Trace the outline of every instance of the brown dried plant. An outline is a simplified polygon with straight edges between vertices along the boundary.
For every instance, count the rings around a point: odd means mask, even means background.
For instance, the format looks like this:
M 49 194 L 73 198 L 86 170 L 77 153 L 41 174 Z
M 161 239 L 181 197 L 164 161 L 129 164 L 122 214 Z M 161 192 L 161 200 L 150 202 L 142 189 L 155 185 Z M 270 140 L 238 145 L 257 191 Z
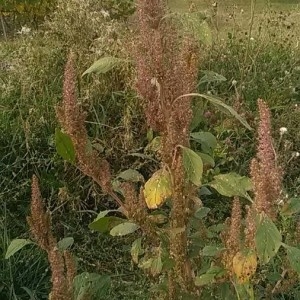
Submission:
M 258 139 L 257 158 L 254 158 L 251 163 L 251 169 L 250 173 L 254 187 L 254 199 L 253 208 L 259 213 L 263 212 L 273 219 L 276 219 L 276 205 L 280 197 L 282 186 L 282 169 L 277 165 L 276 158 L 276 154 L 273 145 L 271 131 L 271 118 L 270 111 L 266 103 L 262 99 L 258 99 L 258 104 L 260 120 L 258 130 Z
M 32 197 L 30 211 L 30 215 L 26 218 L 33 236 L 40 248 L 47 252 L 48 258 L 52 274 L 51 275 L 52 288 L 49 297 L 50 300 L 69 300 L 73 298 L 73 283 L 76 273 L 76 268 L 74 260 L 70 252 L 66 251 L 63 253 L 58 249 L 57 240 L 53 235 L 51 229 L 51 219 L 49 213 L 44 211 L 42 197 L 40 191 L 37 177 L 33 175 L 32 182 Z
M 193 281 L 193 275 L 187 255 L 187 234 L 186 230 L 189 214 L 189 209 L 192 205 L 191 197 L 196 191 L 185 179 L 182 154 L 179 146 L 189 147 L 189 126 L 192 118 L 191 97 L 179 98 L 180 96 L 190 93 L 196 87 L 197 73 L 197 48 L 191 38 L 179 39 L 174 25 L 166 16 L 166 1 L 160 0 L 149 1 L 145 0 L 137 0 L 137 17 L 138 31 L 133 48 L 133 54 L 136 64 L 136 81 L 135 88 L 141 100 L 148 125 L 162 137 L 162 164 L 170 170 L 173 182 L 172 203 L 170 218 L 170 229 L 183 229 L 177 234 L 170 234 L 170 255 L 175 263 L 175 267 L 169 271 L 169 299 L 176 299 L 176 287 L 182 290 L 192 290 L 194 286 Z M 127 183 L 122 186 L 124 197 L 120 198 L 112 189 L 110 168 L 107 161 L 92 150 L 86 150 L 89 148 L 87 132 L 85 126 L 85 114 L 76 101 L 75 83 L 74 56 L 71 52 L 65 70 L 63 100 L 61 106 L 57 108 L 58 118 L 64 130 L 70 137 L 74 145 L 78 167 L 102 187 L 103 191 L 113 197 L 127 217 L 137 223 L 152 242 L 158 238 L 148 215 L 142 190 L 138 193 L 132 184 Z
M 251 250 L 255 250 L 255 241 L 256 225 L 255 218 L 256 214 L 264 213 L 275 221 L 277 216 L 276 203 L 280 197 L 282 180 L 282 169 L 276 165 L 276 155 L 272 144 L 271 127 L 271 120 L 270 111 L 267 105 L 262 99 L 258 99 L 258 106 L 260 119 L 258 129 L 258 138 L 257 157 L 252 160 L 251 165 L 251 175 L 254 193 L 254 200 L 251 206 L 246 206 L 246 213 L 244 229 L 244 240 L 241 239 L 241 229 L 242 225 L 241 208 L 238 198 L 234 198 L 231 217 L 228 222 L 229 230 L 221 237 L 226 247 L 222 257 L 222 262 L 231 274 L 232 270 L 233 257 L 240 251 L 246 249 Z
M 144 201 L 139 201 L 139 197 L 133 185 L 129 183 L 123 185 L 123 191 L 125 196 L 123 200 L 114 192 L 112 187 L 110 166 L 107 160 L 99 156 L 97 152 L 89 147 L 89 141 L 85 123 L 86 114 L 81 108 L 76 99 L 76 76 L 74 66 L 74 53 L 70 52 L 67 63 L 65 68 L 63 90 L 63 100 L 61 105 L 56 108 L 58 119 L 63 128 L 70 137 L 74 146 L 77 160 L 77 165 L 82 172 L 93 179 L 101 187 L 103 191 L 111 196 L 121 208 L 123 213 L 130 219 L 134 220 L 144 231 L 150 234 L 153 238 L 156 235 L 151 226 L 151 222 L 146 218 L 147 214 L 147 210 Z
M 171 228 L 180 228 L 185 229 L 189 215 L 187 210 L 190 206 L 189 197 L 194 191 L 192 187 L 188 188 L 183 168 L 182 155 L 178 147 L 180 145 L 189 147 L 189 126 L 192 118 L 191 97 L 179 99 L 180 96 L 190 93 L 195 89 L 197 76 L 197 48 L 192 39 L 184 38 L 180 40 L 173 24 L 166 16 L 167 11 L 165 5 L 166 1 L 160 0 L 149 1 L 145 0 L 137 0 L 138 34 L 135 43 L 134 57 L 136 62 L 136 70 L 137 76 L 135 88 L 142 101 L 148 125 L 162 137 L 162 164 L 168 167 L 172 175 L 174 187 L 172 196 Z M 177 285 L 184 290 L 192 289 L 193 274 L 187 256 L 187 240 L 186 229 L 180 233 L 170 237 L 170 253 L 175 262 L 174 274 L 170 271 L 169 286 L 170 291 L 175 290 L 172 286 Z
M 234 197 L 231 213 L 231 217 L 226 220 L 225 224 L 228 225 L 228 230 L 224 232 L 221 236 L 223 242 L 226 248 L 222 255 L 221 259 L 223 264 L 230 274 L 232 273 L 232 264 L 234 256 L 241 250 L 241 240 L 242 218 L 242 214 L 240 200 L 238 197 Z

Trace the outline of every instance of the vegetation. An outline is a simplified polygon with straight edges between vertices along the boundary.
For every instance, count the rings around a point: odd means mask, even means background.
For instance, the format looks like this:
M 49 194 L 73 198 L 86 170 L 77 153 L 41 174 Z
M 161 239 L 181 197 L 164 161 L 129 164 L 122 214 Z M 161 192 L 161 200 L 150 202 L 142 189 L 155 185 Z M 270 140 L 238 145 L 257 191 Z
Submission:
M 59 0 L 55 1 L 6 1 L 1 8 L 2 39 L 0 47 L 0 131 L 1 182 L 0 203 L 1 252 L 0 299 L 297 299 L 299 295 L 300 250 L 299 245 L 300 139 L 298 126 L 300 93 L 299 32 L 298 3 L 251 2 L 248 6 L 237 0 L 235 6 L 225 1 L 216 6 L 204 1 L 195 1 L 183 6 L 183 1 L 102 1 Z

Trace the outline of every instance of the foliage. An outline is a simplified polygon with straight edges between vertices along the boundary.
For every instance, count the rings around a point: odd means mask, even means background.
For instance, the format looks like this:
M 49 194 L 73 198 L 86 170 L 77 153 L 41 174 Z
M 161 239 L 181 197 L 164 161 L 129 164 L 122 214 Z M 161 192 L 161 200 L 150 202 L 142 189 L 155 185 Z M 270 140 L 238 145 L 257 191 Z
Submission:
M 0 221 L 0 225 L 8 236 L 0 244 L 3 253 L 3 273 L 0 278 L 4 285 L 0 297 L 46 299 L 50 287 L 46 259 L 34 245 L 28 245 L 4 261 L 11 238 L 28 239 L 23 221 L 15 225 L 15 218 L 22 219 L 27 213 L 30 183 L 28 179 L 34 171 L 40 176 L 49 209 L 53 212 L 55 230 L 59 238 L 74 236 L 73 250 L 79 259 L 81 272 L 112 274 L 111 287 L 107 292 L 112 299 L 146 299 L 149 286 L 153 286 L 152 292 L 163 294 L 167 289 L 164 278 L 175 266 L 174 258 L 169 255 L 171 239 L 179 239 L 185 231 L 189 239 L 188 257 L 192 262 L 196 285 L 201 291 L 201 298 L 235 298 L 235 294 L 242 299 L 266 297 L 277 299 L 290 297 L 297 299 L 297 275 L 299 264 L 297 225 L 299 182 L 299 161 L 295 153 L 299 152 L 298 117 L 298 92 L 297 49 L 290 42 L 282 43 L 282 34 L 290 23 L 288 15 L 278 17 L 270 11 L 264 21 L 271 20 L 268 26 L 258 17 L 257 27 L 261 24 L 263 35 L 253 31 L 251 35 L 243 29 L 225 24 L 225 13 L 218 14 L 219 20 L 202 15 L 206 20 L 203 32 L 208 32 L 206 46 L 201 51 L 201 62 L 198 82 L 198 92 L 207 98 L 194 97 L 194 116 L 189 137 L 189 145 L 179 145 L 173 153 L 185 156 L 183 174 L 188 190 L 197 190 L 196 194 L 188 198 L 195 206 L 189 213 L 186 227 L 175 225 L 170 229 L 172 197 L 166 197 L 144 217 L 158 235 L 149 242 L 147 229 L 118 209 L 110 196 L 106 196 L 74 167 L 60 158 L 75 161 L 71 143 L 64 144 L 65 136 L 55 140 L 55 129 L 59 132 L 54 116 L 54 106 L 61 98 L 62 71 L 67 50 L 72 47 L 78 55 L 75 62 L 78 82 L 78 101 L 88 114 L 86 123 L 90 141 L 88 147 L 107 159 L 112 167 L 112 178 L 114 190 L 123 200 L 129 183 L 137 191 L 145 189 L 145 185 L 158 170 L 170 170 L 160 161 L 165 141 L 161 134 L 148 128 L 141 113 L 141 107 L 131 88 L 134 64 L 122 64 L 102 75 L 92 73 L 81 78 L 81 74 L 97 61 L 110 56 L 128 62 L 128 45 L 130 41 L 127 25 L 133 10 L 132 1 L 88 1 L 84 4 L 80 1 L 58 1 L 59 7 L 41 27 L 41 31 L 20 35 L 17 39 L 1 44 L 0 59 L 9 63 L 0 70 L 1 87 L 1 130 L 3 134 L 0 145 L 4 151 L 1 160 L 1 183 L 4 187 L 1 193 L 1 212 L 8 212 Z M 261 214 L 257 216 L 256 253 L 241 248 L 229 261 L 234 265 L 230 272 L 222 263 L 227 248 L 219 234 L 225 233 L 230 225 L 223 220 L 230 215 L 231 202 L 228 197 L 241 196 L 242 216 L 246 215 L 245 204 L 249 206 L 255 197 L 247 176 L 250 159 L 255 155 L 253 139 L 254 132 L 240 126 L 240 121 L 245 120 L 250 127 L 256 128 L 256 100 L 259 96 L 265 98 L 272 110 L 278 161 L 285 169 L 285 188 L 278 203 L 283 203 L 283 207 L 275 205 L 278 216 L 275 220 Z M 188 33 L 187 28 L 198 24 L 186 12 L 181 24 L 182 35 Z M 134 262 L 150 276 L 147 280 L 138 269 L 129 267 L 130 253 Z M 189 299 L 200 298 L 177 289 L 178 297 Z M 168 177 L 168 196 L 174 187 L 174 175 Z M 226 111 L 241 119 L 236 121 L 218 109 L 224 104 Z M 73 241 L 61 239 L 62 249 L 69 248 Z M 211 36 L 209 25 L 223 27 L 221 33 L 213 31 Z M 278 127 L 288 127 L 288 133 L 281 137 Z M 283 30 L 274 32 L 273 24 L 278 21 Z M 239 12 L 234 11 L 235 24 L 239 24 Z M 138 199 L 147 208 L 146 199 Z M 3 225 L 3 219 L 9 223 L 8 228 Z M 93 211 L 100 211 L 96 220 Z M 241 233 L 240 244 L 245 246 Z M 96 232 L 87 231 L 88 226 Z M 100 275 L 104 282 L 107 277 Z M 241 100 L 241 107 L 236 99 Z

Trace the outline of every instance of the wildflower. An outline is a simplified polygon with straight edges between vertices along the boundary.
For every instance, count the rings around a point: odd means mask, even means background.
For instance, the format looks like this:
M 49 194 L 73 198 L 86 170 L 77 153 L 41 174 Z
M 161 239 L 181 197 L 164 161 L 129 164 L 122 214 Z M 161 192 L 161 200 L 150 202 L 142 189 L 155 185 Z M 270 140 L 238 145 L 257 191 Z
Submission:
M 232 80 L 232 85 L 235 86 L 237 85 L 237 81 L 236 80 Z
M 109 12 L 103 9 L 100 10 L 102 11 L 100 11 L 104 18 L 106 18 L 110 17 L 110 16 Z
M 252 41 L 254 41 L 254 38 L 252 37 L 249 39 Z
M 24 26 L 22 26 L 20 31 L 16 32 L 19 34 L 24 34 L 25 35 L 30 33 L 31 31 L 32 30 L 28 27 Z
M 287 131 L 288 131 L 286 127 L 282 127 L 279 129 L 280 133 L 281 136 L 287 133 Z

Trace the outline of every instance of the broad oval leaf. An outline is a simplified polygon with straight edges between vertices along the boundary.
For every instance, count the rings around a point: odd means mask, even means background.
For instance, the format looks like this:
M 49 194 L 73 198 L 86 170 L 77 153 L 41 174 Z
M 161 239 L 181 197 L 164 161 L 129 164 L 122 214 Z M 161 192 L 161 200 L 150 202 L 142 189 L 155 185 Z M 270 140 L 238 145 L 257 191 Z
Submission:
M 129 222 L 124 222 L 126 223 L 122 223 L 116 226 L 110 230 L 110 235 L 115 236 L 124 236 L 132 233 L 136 231 L 139 227 L 137 224 Z
M 283 205 L 281 212 L 282 215 L 287 216 L 292 216 L 290 215 L 296 214 L 300 212 L 300 198 L 291 198 L 288 202 Z
M 117 177 L 127 181 L 136 182 L 144 182 L 144 177 L 136 170 L 132 169 L 128 169 L 120 173 Z
M 144 187 L 144 195 L 146 203 L 148 207 L 148 208 L 153 209 L 157 208 L 167 200 L 167 198 L 171 197 L 172 193 L 172 182 L 170 173 L 165 169 L 160 169 L 152 175 L 152 176 L 146 183 Z
M 287 253 L 287 257 L 290 263 L 291 268 L 295 270 L 299 275 L 300 273 L 300 249 L 286 245 L 282 245 L 286 248 Z
M 65 160 L 73 164 L 75 163 L 75 151 L 73 143 L 69 135 L 65 133 L 63 133 L 60 129 L 56 128 L 55 133 L 55 139 L 56 149 L 59 155 Z
M 211 273 L 211 274 L 204 273 L 206 274 L 203 274 L 199 276 L 195 277 L 195 281 L 194 281 L 196 286 L 202 286 L 214 283 L 215 281 L 215 274 Z
M 202 207 L 200 208 L 195 212 L 194 217 L 198 219 L 204 219 L 202 218 L 206 217 L 210 210 L 210 208 L 206 207 Z
M 212 36 L 212 31 L 210 27 L 209 26 L 208 21 L 207 23 L 204 19 L 199 26 L 198 37 L 199 42 L 205 45 L 206 46 L 212 46 L 213 39 Z
M 100 74 L 104 74 L 108 72 L 114 68 L 115 67 L 122 64 L 122 63 L 127 62 L 127 60 L 109 56 L 108 56 L 100 59 L 93 63 L 91 67 L 86 70 L 82 75 L 83 76 L 87 74 L 94 73 Z
M 274 257 L 278 251 L 281 245 L 282 237 L 279 231 L 276 226 L 273 222 L 265 213 L 261 213 L 261 214 L 257 216 L 257 227 L 255 236 L 255 240 L 257 255 L 261 263 L 264 264 L 268 263 L 272 257 Z
M 154 276 L 155 276 L 161 273 L 163 266 L 163 265 L 160 254 L 159 256 L 150 258 L 148 259 L 142 259 L 139 264 L 139 267 L 143 269 L 150 269 L 150 273 Z
M 133 261 L 137 264 L 138 264 L 139 256 L 143 254 L 144 252 L 144 250 L 142 248 L 142 238 L 138 238 L 132 243 L 131 252 L 131 256 Z
M 101 233 L 105 233 L 109 231 L 114 227 L 117 225 L 125 222 L 125 220 L 121 218 L 113 216 L 107 216 L 109 217 L 104 216 L 106 217 L 97 218 L 91 223 L 89 224 L 89 228 L 93 230 L 97 231 Z
M 84 272 L 76 276 L 73 283 L 74 291 L 74 300 L 83 300 L 87 297 L 94 299 L 103 299 L 108 296 L 108 294 L 111 284 L 111 280 L 109 276 L 105 275 L 101 275 L 93 273 Z
M 199 101 L 192 101 L 194 102 L 192 106 L 193 113 L 193 117 L 190 126 L 190 131 L 192 131 L 196 129 L 201 123 L 202 122 L 204 122 L 204 107 L 205 109 L 204 103 L 203 103 Z
M 251 198 L 247 192 L 251 190 L 252 190 L 252 186 L 251 181 L 248 177 L 238 175 L 237 173 L 231 172 L 232 173 L 222 174 L 214 176 L 214 180 L 210 183 L 208 185 L 214 188 L 219 193 L 224 196 L 229 197 L 238 196 L 243 197 L 247 199 L 252 202 Z
M 160 136 L 156 136 L 156 137 L 152 139 L 150 143 L 146 146 L 145 151 L 154 152 L 160 151 L 159 150 L 161 146 L 161 138 Z
M 204 247 L 201 253 L 203 257 L 204 256 L 212 256 L 212 257 L 218 254 L 223 250 L 226 248 L 222 248 L 217 246 L 215 246 L 208 245 Z
M 201 182 L 203 173 L 203 163 L 201 157 L 195 152 L 189 148 L 181 146 L 182 150 L 183 158 L 183 163 L 187 178 L 190 181 L 197 186 L 201 186 Z
M 215 136 L 209 132 L 194 132 L 190 134 L 190 137 L 195 141 L 201 144 L 202 151 L 206 153 L 207 154 L 212 155 L 212 154 L 214 150 L 217 146 L 217 140 Z
M 161 213 L 156 213 L 158 214 L 149 214 L 147 217 L 149 220 L 155 224 L 163 224 L 167 223 L 168 219 L 168 218 L 165 214 Z M 158 211 L 153 211 L 156 212 Z
M 215 72 L 208 70 L 203 70 L 200 72 L 204 73 L 203 77 L 199 80 L 198 85 L 200 85 L 204 83 L 221 82 L 227 81 L 227 79 L 223 76 Z
M 205 45 L 206 46 L 211 46 L 212 44 L 212 31 L 208 24 L 205 20 L 203 14 L 202 14 L 198 12 L 180 12 L 182 13 L 177 12 L 173 13 L 166 16 L 164 17 L 170 17 L 174 18 L 177 22 L 177 24 L 181 24 L 181 28 L 182 34 L 192 35 L 195 41 L 197 41 L 201 44 Z
M 25 246 L 29 244 L 33 244 L 34 243 L 30 240 L 26 239 L 15 239 L 13 240 L 12 240 L 8 247 L 5 255 L 5 259 L 7 259 L 14 255 L 14 254 L 20 250 Z
M 57 243 L 58 248 L 60 251 L 64 251 L 66 250 L 73 245 L 74 241 L 74 238 L 72 237 L 67 237 L 65 238 L 64 238 Z
M 247 253 L 238 252 L 234 257 L 232 263 L 233 271 L 236 276 L 237 280 L 238 283 L 241 284 L 248 283 L 251 277 L 255 274 L 257 267 L 257 258 L 255 252 L 251 251 Z
M 215 167 L 215 162 L 213 158 L 209 155 L 204 153 L 198 152 L 196 152 L 201 158 L 203 162 L 203 163 L 206 167 L 207 165 L 213 168 Z
M 225 274 L 225 270 L 224 269 L 217 266 L 211 266 L 209 270 L 206 273 L 199 276 L 195 277 L 195 281 L 194 281 L 196 286 L 201 286 L 214 283 L 216 278 L 217 278 Z

